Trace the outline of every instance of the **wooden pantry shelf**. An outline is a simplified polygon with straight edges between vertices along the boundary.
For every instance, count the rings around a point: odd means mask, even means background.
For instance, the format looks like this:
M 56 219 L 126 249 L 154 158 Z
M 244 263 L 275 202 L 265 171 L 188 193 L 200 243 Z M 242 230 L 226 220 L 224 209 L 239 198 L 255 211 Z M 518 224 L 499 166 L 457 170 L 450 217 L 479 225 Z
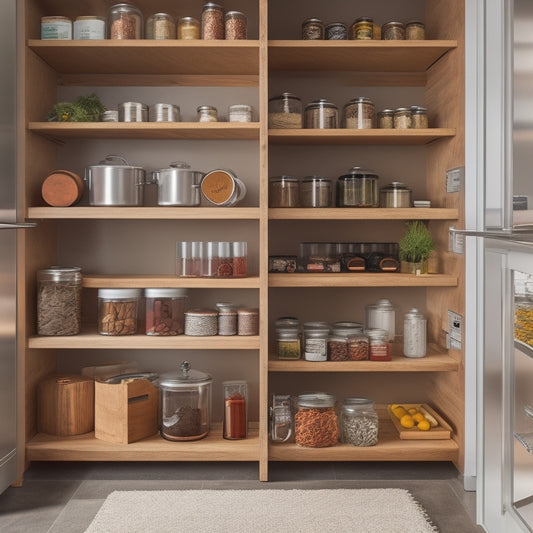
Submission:
M 270 40 L 268 46 L 269 70 L 313 70 L 379 72 L 424 72 L 444 54 L 458 46 L 456 40 L 392 41 L 379 40 L 373 41 L 310 41 Z
M 270 208 L 268 212 L 268 218 L 272 220 L 381 220 L 454 220 L 458 219 L 458 208 Z
M 150 207 L 102 207 L 98 206 L 82 207 L 76 206 L 72 207 L 29 207 L 27 218 L 32 219 L 113 219 L 136 220 L 187 220 L 191 219 L 198 220 L 259 220 L 259 208 L 255 207 Z
M 322 273 L 318 274 L 310 273 L 294 273 L 290 274 L 269 274 L 269 287 L 310 287 L 380 287 L 457 287 L 457 277 L 444 274 L 434 274 L 417 276 L 412 274 L 394 273 L 390 274 L 382 273 Z
M 88 288 L 194 288 L 217 289 L 255 289 L 260 287 L 260 281 L 258 276 L 242 278 L 194 278 L 178 277 L 174 275 L 124 275 L 88 274 L 83 276 L 83 287 Z

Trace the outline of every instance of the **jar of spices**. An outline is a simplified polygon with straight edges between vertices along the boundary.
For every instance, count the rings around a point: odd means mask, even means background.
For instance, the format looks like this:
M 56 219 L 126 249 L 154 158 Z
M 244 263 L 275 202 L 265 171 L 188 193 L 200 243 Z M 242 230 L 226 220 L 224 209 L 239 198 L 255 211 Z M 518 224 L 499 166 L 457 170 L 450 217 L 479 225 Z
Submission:
M 349 359 L 348 354 L 347 341 L 347 337 L 337 334 L 333 333 L 328 336 L 327 343 L 327 359 L 330 361 L 345 361 Z
M 237 310 L 238 316 L 238 335 L 245 336 L 255 336 L 259 335 L 259 310 L 256 308 L 240 308 Z
M 378 128 L 385 129 L 394 129 L 394 109 L 385 109 L 377 113 L 377 124 Z
M 296 360 L 300 359 L 301 353 L 300 337 L 298 328 L 294 327 L 276 327 L 276 344 L 277 348 L 276 351 L 279 360 Z
M 225 24 L 223 7 L 215 3 L 209 2 L 203 6 L 201 17 L 201 29 L 202 39 L 207 40 L 217 40 L 224 39 Z
M 341 442 L 355 446 L 365 447 L 377 445 L 378 440 L 378 414 L 374 407 L 374 402 L 366 398 L 345 398 L 342 405 L 341 412 Z
M 297 129 L 302 128 L 302 102 L 297 96 L 289 92 L 284 92 L 279 96 L 270 98 L 268 104 L 268 125 L 269 129 Z
M 325 99 L 318 99 L 320 100 L 313 101 L 306 105 L 305 110 L 305 128 L 318 129 L 333 129 L 338 127 L 338 109 L 336 105 Z
M 392 183 L 380 189 L 380 206 L 387 208 L 408 208 L 412 206 L 411 196 L 413 191 L 401 182 L 392 182 Z
M 215 277 L 220 278 L 226 278 L 233 277 L 233 265 L 232 244 L 229 242 L 218 242 L 218 265 Z
M 424 23 L 418 20 L 412 20 L 407 22 L 406 27 L 406 40 L 425 40 L 425 27 Z
M 325 28 L 325 40 L 347 40 L 347 29 L 345 24 L 341 22 L 336 22 L 328 24 Z
M 106 38 L 106 21 L 104 17 L 92 16 L 78 16 L 73 23 L 73 38 L 79 40 L 102 40 Z
M 351 27 L 351 40 L 373 40 L 373 19 L 368 17 L 358 17 L 353 23 Z
M 247 19 L 243 12 L 236 11 L 228 11 L 225 16 L 225 40 L 243 40 L 247 39 Z
M 116 336 L 127 335 L 134 335 L 137 331 L 138 310 L 141 293 L 141 289 L 106 289 L 100 288 L 98 291 L 98 333 L 102 335 Z
M 110 7 L 108 16 L 109 36 L 110 39 L 143 39 L 143 16 L 140 10 L 132 4 L 124 3 L 119 3 Z
M 408 129 L 412 127 L 411 108 L 396 108 L 394 114 L 394 129 Z
M 237 241 L 232 243 L 232 250 L 233 272 L 233 278 L 242 278 L 247 276 L 247 242 L 243 241 Z
M 159 40 L 176 39 L 176 24 L 174 18 L 170 15 L 166 13 L 156 13 L 147 18 L 146 25 L 145 38 Z
M 199 277 L 203 275 L 203 243 L 199 241 L 179 241 L 177 244 L 176 259 L 176 275 L 180 277 Z
M 314 207 L 332 207 L 332 184 L 331 179 L 319 176 L 307 176 L 302 181 L 300 185 L 300 205 L 307 208 Z
M 269 207 L 276 208 L 289 208 L 298 207 L 299 203 L 299 180 L 295 177 L 283 175 L 270 178 L 269 183 Z
M 310 328 L 304 326 L 304 358 L 308 361 L 320 362 L 327 361 L 327 344 L 329 332 L 330 332 L 329 327 L 317 327 Z
M 391 361 L 391 347 L 388 339 L 389 337 L 387 330 L 377 328 L 365 329 L 365 333 L 369 338 L 369 359 L 372 361 Z
M 228 112 L 229 122 L 252 122 L 252 108 L 250 105 L 240 104 L 231 105 Z
M 390 342 L 394 341 L 396 334 L 396 311 L 395 307 L 389 299 L 385 298 L 380 298 L 376 304 L 367 305 L 365 308 L 365 314 L 366 318 L 365 323 L 367 329 L 377 328 L 386 331 Z
M 177 39 L 190 40 L 200 39 L 200 22 L 196 19 L 192 17 L 183 17 L 178 20 L 177 27 Z
M 381 31 L 383 40 L 405 40 L 405 25 L 401 22 L 388 22 L 382 26 Z
M 238 380 L 232 381 L 224 381 L 222 384 L 223 388 L 224 406 L 223 429 L 223 438 L 233 440 L 246 438 L 248 426 L 247 417 L 248 393 L 248 386 L 246 381 Z
M 185 312 L 185 320 L 184 331 L 185 335 L 194 336 L 215 336 L 218 332 L 218 312 L 215 310 L 194 308 L 196 309 L 191 309 Z
M 412 308 L 405 314 L 404 321 L 404 355 L 407 357 L 419 358 L 426 356 L 426 343 L 427 321 L 424 315 L 417 308 Z
M 347 340 L 348 359 L 354 361 L 365 360 L 369 360 L 369 337 L 361 333 L 359 334 L 350 336 Z
M 41 40 L 72 40 L 72 21 L 70 18 L 62 16 L 47 16 L 41 18 Z
M 338 426 L 337 417 L 334 407 L 336 400 L 334 396 L 328 393 L 318 392 L 299 395 L 297 399 L 297 411 L 294 418 L 296 444 L 303 447 L 318 448 L 334 446 L 338 443 Z
M 80 267 L 60 266 L 51 266 L 53 267 L 37 271 L 37 334 L 44 336 L 66 336 L 79 334 L 81 330 L 81 310 L 82 276 Z
M 207 105 L 202 105 L 197 107 L 197 118 L 198 122 L 218 122 L 218 116 L 216 107 L 211 106 Z
M 348 174 L 340 176 L 337 181 L 337 207 L 379 207 L 378 186 L 378 176 L 375 171 L 358 167 L 352 167 Z
M 349 101 L 343 108 L 343 124 L 345 128 L 352 129 L 371 129 L 376 127 L 376 123 L 375 106 L 371 99 L 366 97 L 359 97 Z
M 230 336 L 237 335 L 237 306 L 227 303 L 217 303 L 216 307 L 218 311 L 218 335 L 225 336 Z
M 144 290 L 146 306 L 146 335 L 162 336 L 179 335 L 184 334 L 184 318 L 185 306 L 187 298 L 187 290 L 179 288 L 148 288 Z
M 411 127 L 414 129 L 423 129 L 428 128 L 428 121 L 427 110 L 425 107 L 417 106 L 413 106 L 411 109 L 411 114 L 412 120 Z
M 307 18 L 302 24 L 302 40 L 320 40 L 324 39 L 324 26 L 321 20 L 317 18 Z

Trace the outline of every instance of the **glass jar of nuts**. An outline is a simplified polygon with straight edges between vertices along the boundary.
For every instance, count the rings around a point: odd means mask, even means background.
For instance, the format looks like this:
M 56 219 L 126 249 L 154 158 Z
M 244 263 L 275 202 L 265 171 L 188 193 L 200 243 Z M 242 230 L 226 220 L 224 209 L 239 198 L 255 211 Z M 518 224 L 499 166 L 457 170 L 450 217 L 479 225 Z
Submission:
M 98 333 L 102 335 L 118 336 L 119 335 L 134 335 L 137 331 L 137 325 L 139 301 L 141 294 L 141 289 L 104 289 L 98 289 Z

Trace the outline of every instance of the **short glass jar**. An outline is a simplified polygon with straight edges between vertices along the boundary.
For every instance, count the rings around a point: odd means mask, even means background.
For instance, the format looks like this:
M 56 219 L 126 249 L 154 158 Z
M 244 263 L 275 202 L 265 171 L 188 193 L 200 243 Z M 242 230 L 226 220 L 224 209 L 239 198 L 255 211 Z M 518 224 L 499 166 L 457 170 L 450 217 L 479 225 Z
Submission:
M 391 361 L 391 347 L 389 341 L 389 336 L 387 330 L 376 328 L 374 329 L 369 329 L 365 330 L 365 334 L 369 337 L 369 359 L 372 361 Z
M 404 315 L 404 355 L 407 357 L 418 358 L 426 356 L 426 349 L 427 321 L 425 316 L 416 308 L 412 308 Z
M 164 13 L 156 13 L 147 18 L 146 25 L 145 38 L 148 39 L 161 40 L 176 39 L 176 23 L 174 18 L 170 14 Z
M 338 127 L 338 109 L 336 105 L 325 99 L 320 99 L 308 103 L 305 107 L 305 128 L 312 129 L 334 129 Z
M 411 124 L 412 129 L 423 129 L 428 128 L 428 121 L 427 110 L 425 107 L 417 106 L 413 106 L 411 109 L 411 118 L 412 116 Z
M 372 170 L 359 167 L 352 167 L 348 174 L 340 176 L 337 181 L 337 207 L 379 207 L 378 186 L 378 175 Z
M 224 39 L 225 27 L 224 7 L 212 2 L 208 2 L 203 7 L 201 15 L 201 35 L 203 40 L 219 40 Z
M 137 334 L 138 310 L 141 293 L 141 289 L 106 289 L 100 288 L 98 291 L 98 333 L 102 335 L 116 336 L 129 335 Z
M 349 359 L 348 354 L 347 341 L 347 337 L 337 334 L 333 333 L 328 336 L 327 341 L 327 359 L 330 361 L 345 361 Z
M 108 17 L 109 39 L 143 39 L 143 16 L 140 10 L 132 4 L 126 3 L 119 3 L 110 7 Z
M 299 181 L 296 177 L 282 175 L 282 176 L 271 177 L 269 181 L 269 207 L 278 208 L 291 208 L 298 207 L 299 203 L 299 190 L 300 188 Z
M 394 129 L 394 109 L 385 109 L 378 112 L 377 117 L 377 127 L 381 129 Z
M 412 193 L 411 189 L 401 182 L 392 182 L 392 183 L 380 189 L 380 207 L 389 208 L 407 208 L 412 207 Z
M 355 361 L 364 360 L 368 360 L 370 355 L 369 348 L 369 338 L 362 333 L 361 334 L 350 336 L 347 340 L 348 359 Z
M 320 40 L 324 39 L 324 24 L 320 19 L 316 18 L 307 18 L 302 24 L 302 40 Z
M 377 445 L 378 440 L 378 414 L 374 407 L 374 402 L 366 398 L 345 398 L 341 408 L 341 442 L 355 446 L 365 447 Z
M 243 12 L 236 11 L 228 11 L 225 16 L 225 40 L 243 40 L 247 39 L 247 19 Z
M 418 20 L 407 21 L 406 28 L 406 40 L 425 40 L 425 27 L 424 23 Z
M 252 122 L 252 109 L 251 105 L 241 104 L 230 105 L 228 111 L 228 118 L 229 122 Z
M 347 29 L 345 24 L 341 22 L 336 22 L 328 24 L 325 28 L 325 40 L 347 40 Z
M 299 395 L 297 399 L 297 411 L 294 418 L 296 444 L 303 447 L 316 448 L 320 448 L 333 446 L 337 444 L 339 434 L 337 416 L 334 408 L 336 400 L 334 396 L 328 393 L 318 392 Z
M 212 106 L 206 105 L 202 105 L 197 107 L 197 118 L 198 122 L 218 122 L 218 117 L 217 108 Z
M 369 17 L 360 17 L 355 20 L 351 26 L 351 31 L 350 38 L 353 40 L 373 40 L 373 19 Z
M 299 330 L 294 327 L 276 327 L 276 351 L 279 360 L 298 360 L 301 356 L 301 347 Z
M 192 17 L 183 17 L 178 20 L 177 27 L 177 39 L 190 40 L 200 39 L 200 22 L 196 19 Z
M 410 129 L 412 126 L 412 117 L 410 108 L 396 108 L 394 114 L 394 129 Z
M 215 336 L 218 332 L 218 311 L 210 309 L 204 309 L 194 308 L 196 309 L 191 309 L 185 312 L 185 320 L 184 331 L 185 335 L 196 336 Z
M 382 26 L 381 31 L 381 36 L 382 40 L 404 40 L 406 31 L 405 28 L 405 24 L 401 22 L 388 22 Z
M 371 129 L 376 127 L 376 117 L 374 104 L 370 98 L 364 97 L 358 97 L 345 104 L 343 110 L 343 126 L 348 129 Z
M 319 176 L 307 176 L 300 182 L 300 206 L 307 208 L 324 208 L 332 206 L 332 183 L 331 179 Z
M 270 98 L 268 104 L 268 125 L 269 129 L 297 129 L 302 128 L 302 100 L 292 93 L 288 92 L 284 92 L 279 96 Z
M 146 326 L 145 331 L 146 335 L 161 336 L 167 336 L 180 335 L 184 333 L 184 315 L 187 298 L 187 290 L 179 288 L 146 288 L 144 292 L 146 307 Z
M 320 362 L 327 361 L 327 346 L 328 336 L 330 331 L 328 327 L 306 328 L 304 325 L 304 358 L 308 361 Z

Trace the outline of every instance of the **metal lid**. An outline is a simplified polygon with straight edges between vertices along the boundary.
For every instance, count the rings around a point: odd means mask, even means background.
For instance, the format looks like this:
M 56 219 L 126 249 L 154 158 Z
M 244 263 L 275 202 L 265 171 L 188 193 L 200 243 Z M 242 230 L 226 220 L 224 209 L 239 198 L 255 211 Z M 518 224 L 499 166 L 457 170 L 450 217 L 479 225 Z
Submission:
M 405 315 L 405 319 L 425 319 L 425 315 L 421 312 L 416 308 L 411 308 Z
M 344 108 L 357 103 L 366 103 L 374 105 L 372 100 L 368 97 L 360 96 L 362 97 L 357 97 L 350 100 L 344 105 Z
M 92 165 L 88 167 L 90 168 L 107 167 L 111 166 L 115 168 L 121 168 L 119 167 L 130 169 L 137 169 L 144 170 L 144 167 L 129 165 L 126 160 L 126 159 L 120 156 L 116 155 L 109 154 L 106 155 L 104 160 L 100 161 L 97 165 Z
M 381 188 L 382 191 L 403 190 L 408 191 L 412 190 L 405 184 L 405 183 L 396 181 L 392 182 L 388 185 Z
M 411 110 L 412 114 L 426 114 L 427 112 L 427 108 L 420 106 L 413 106 Z
M 217 111 L 216 107 L 208 105 L 202 105 L 197 107 L 197 112 L 202 111 Z
M 123 380 L 144 379 L 154 382 L 158 379 L 158 374 L 153 372 L 139 372 L 137 373 L 129 373 L 116 375 L 109 378 L 105 380 L 105 383 L 113 384 L 117 384 L 122 382 Z
M 142 289 L 128 288 L 121 288 L 109 289 L 100 288 L 98 291 L 98 298 L 117 299 L 131 299 L 140 298 Z
M 179 288 L 145 288 L 144 293 L 145 297 L 150 298 L 158 297 L 179 298 L 183 298 L 187 297 L 187 289 Z
M 213 9 L 223 9 L 221 5 L 211 2 L 207 2 L 203 7 L 204 11 L 206 9 L 212 8 Z
M 351 168 L 348 172 L 348 174 L 340 176 L 339 179 L 362 178 L 369 178 L 378 179 L 379 177 L 377 173 L 373 170 L 364 168 L 362 167 L 356 166 Z
M 300 101 L 302 100 L 294 94 L 290 92 L 282 92 L 281 95 L 269 98 L 269 101 L 272 101 L 280 99 L 292 99 Z
M 337 106 L 331 102 L 326 99 L 319 99 L 309 102 L 305 107 L 305 109 L 324 108 L 330 108 L 337 109 Z
M 392 22 L 385 23 L 382 27 L 382 32 L 384 28 L 393 27 L 405 27 L 404 23 L 396 21 L 390 21 Z
M 385 298 L 381 298 L 383 299 L 379 299 L 375 305 L 375 307 L 382 309 L 393 309 L 394 307 L 392 303 L 389 299 Z
M 401 113 L 402 112 L 411 112 L 411 108 L 403 107 L 399 107 L 395 109 L 395 112 Z
M 324 328 L 328 328 L 329 330 L 329 324 L 326 322 L 317 321 L 315 322 L 305 322 L 303 325 L 304 329 L 315 329 L 320 328 L 318 329 Z
M 273 176 L 268 179 L 272 182 L 298 182 L 299 180 L 298 178 L 291 176 L 286 175 L 282 175 L 280 176 Z
M 106 21 L 105 17 L 103 17 L 90 15 L 88 16 L 80 16 L 76 17 L 75 21 L 88 20 L 98 20 L 104 22 Z
M 411 20 L 407 22 L 406 25 L 419 25 L 423 27 L 424 27 L 424 23 L 422 21 L 418 20 Z
M 349 397 L 344 399 L 342 406 L 343 410 L 351 413 L 363 409 L 372 409 L 374 405 L 374 401 L 370 399 L 366 398 Z
M 333 329 L 334 328 L 362 328 L 363 324 L 357 322 L 345 321 L 340 321 L 332 324 Z
M 304 177 L 302 181 L 306 183 L 313 182 L 320 182 L 331 183 L 331 179 L 326 177 L 313 175 L 314 176 L 308 176 Z
M 373 22 L 373 18 L 369 17 L 367 17 L 363 16 L 356 19 L 355 20 L 356 24 L 358 22 Z
M 388 331 L 383 329 L 377 328 L 369 328 L 364 330 L 364 334 L 370 338 L 371 339 L 388 339 Z
M 318 18 L 312 17 L 303 21 L 302 26 L 306 25 L 308 23 L 318 23 L 322 24 L 322 20 Z
M 179 18 L 178 23 L 185 22 L 192 22 L 198 24 L 199 24 L 199 22 L 196 18 L 188 16 L 187 17 L 183 17 Z
M 239 315 L 258 315 L 259 311 L 258 308 L 239 308 L 237 311 Z
M 43 16 L 45 17 L 41 17 L 41 22 L 45 23 L 48 22 L 67 21 L 71 23 L 73 21 L 69 18 L 64 16 Z
M 71 280 L 78 281 L 82 279 L 81 272 L 81 267 L 69 266 L 51 266 L 47 268 L 39 270 L 37 274 L 39 280 L 44 281 L 46 280 L 51 281 L 69 281 Z
M 333 23 L 329 23 L 326 27 L 326 29 L 329 29 L 337 27 L 346 29 L 346 25 L 342 22 L 331 22 Z
M 238 11 L 227 11 L 225 17 L 226 19 L 237 18 L 246 19 L 246 15 L 242 12 Z
M 326 407 L 333 407 L 335 403 L 335 398 L 332 394 L 320 392 L 314 392 L 312 393 L 308 393 L 302 394 L 298 396 L 298 406 L 303 407 L 315 408 Z
M 180 364 L 179 370 L 175 373 L 168 373 L 161 375 L 158 381 L 158 385 L 162 388 L 178 390 L 185 388 L 189 388 L 193 385 L 201 386 L 212 382 L 212 377 L 207 373 L 197 370 L 191 369 L 191 362 L 185 361 Z
M 378 112 L 378 114 L 392 114 L 394 113 L 394 109 L 390 109 L 386 108 L 388 109 L 384 109 Z

